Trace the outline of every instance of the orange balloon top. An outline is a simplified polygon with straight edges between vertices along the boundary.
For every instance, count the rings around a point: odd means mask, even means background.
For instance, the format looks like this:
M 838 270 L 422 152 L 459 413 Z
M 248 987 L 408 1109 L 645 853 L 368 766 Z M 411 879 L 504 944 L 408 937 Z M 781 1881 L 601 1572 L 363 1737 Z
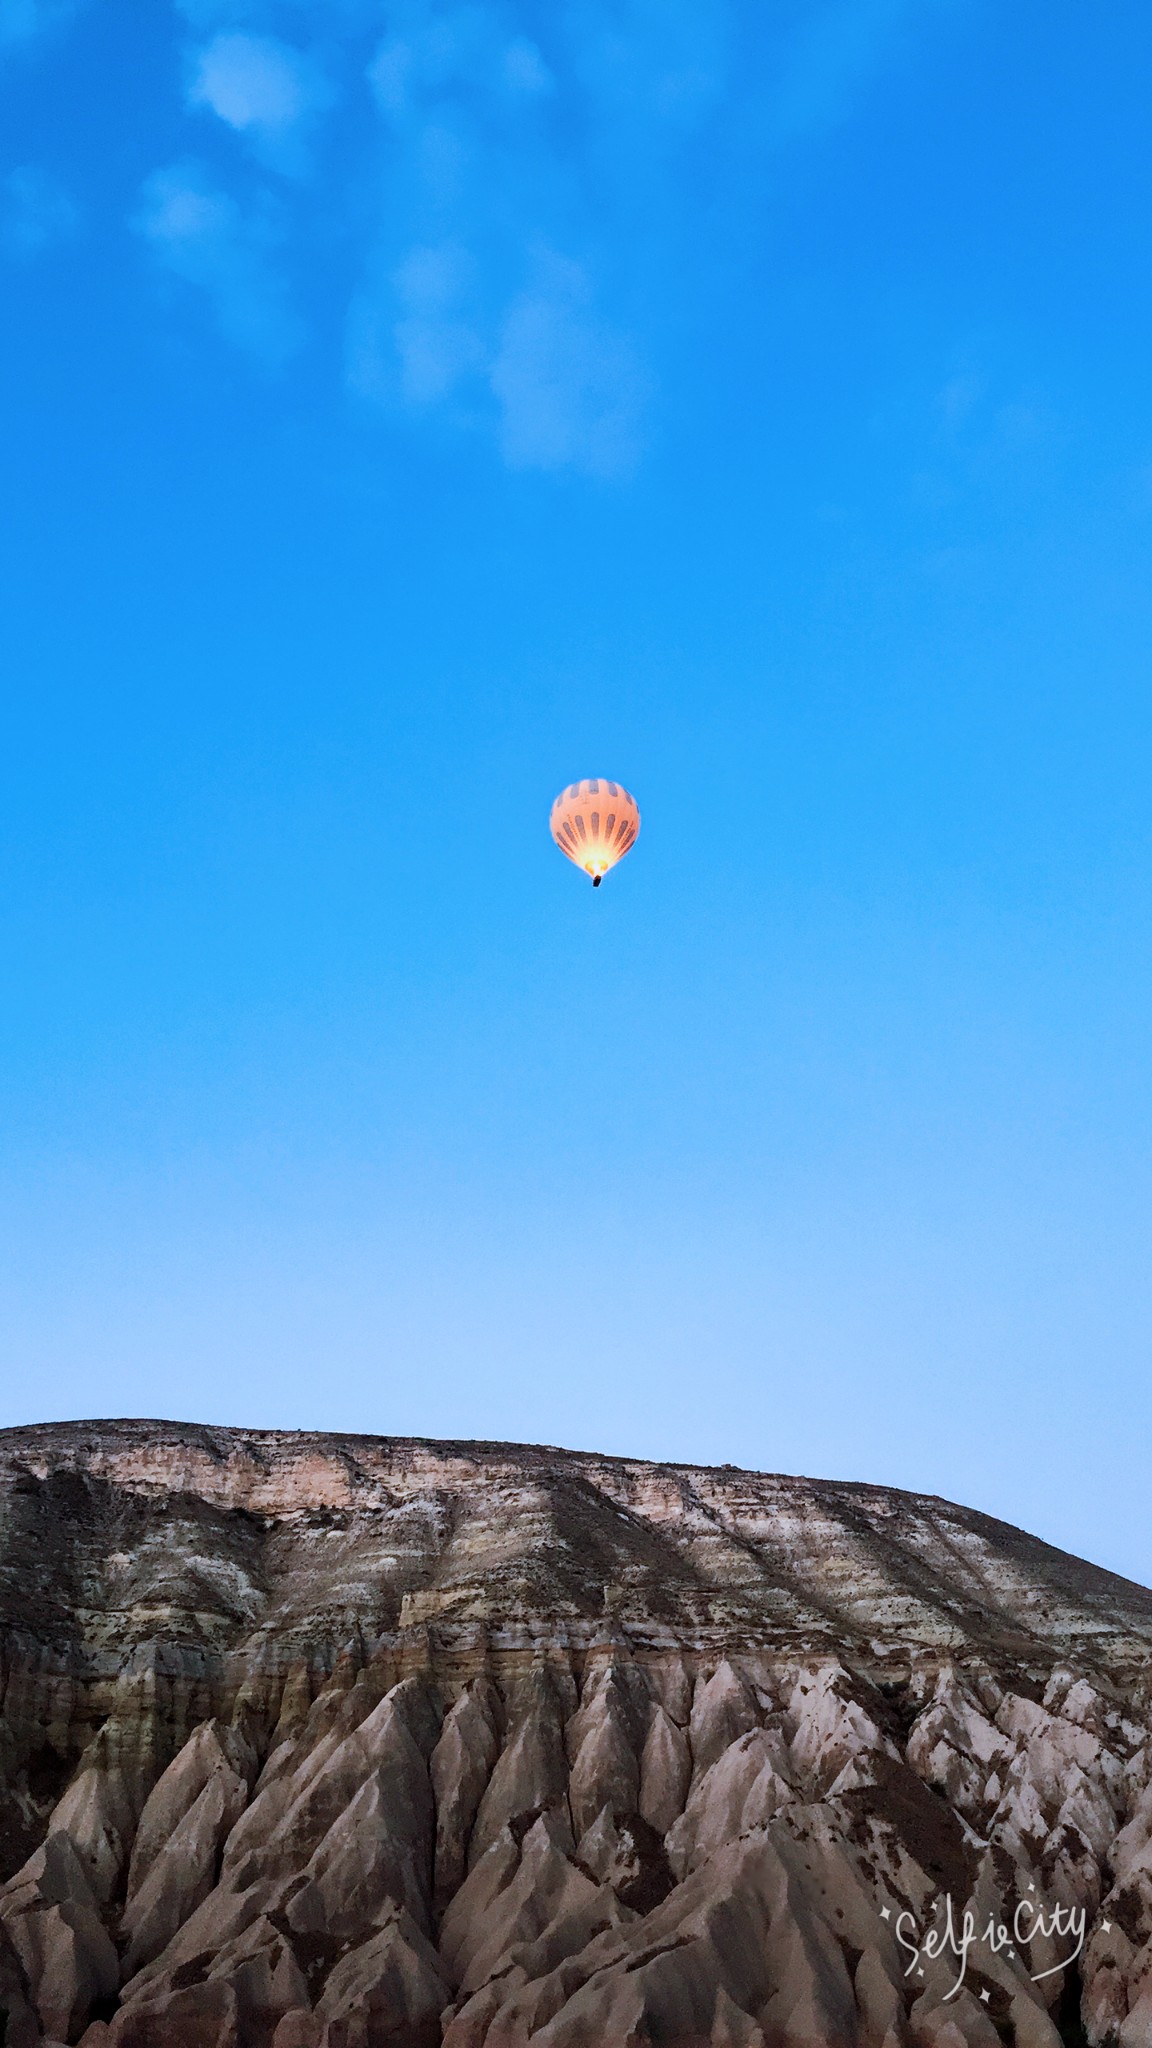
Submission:
M 571 784 L 556 797 L 551 810 L 550 829 L 555 842 L 569 859 L 591 876 L 594 886 L 599 886 L 604 875 L 631 849 L 640 829 L 640 814 L 634 798 L 620 783 L 603 778 L 590 778 Z

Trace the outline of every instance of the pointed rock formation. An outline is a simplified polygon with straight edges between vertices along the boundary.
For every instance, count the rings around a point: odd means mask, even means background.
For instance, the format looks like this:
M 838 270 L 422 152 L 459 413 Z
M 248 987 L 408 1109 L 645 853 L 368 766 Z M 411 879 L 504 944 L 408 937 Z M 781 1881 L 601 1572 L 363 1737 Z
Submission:
M 10 2048 L 627 2048 L 1152 2048 L 1152 1596 L 979 1515 L 894 1491 L 494 1445 L 445 1445 L 129 1423 L 64 1426 L 0 1433 L 0 2008 Z

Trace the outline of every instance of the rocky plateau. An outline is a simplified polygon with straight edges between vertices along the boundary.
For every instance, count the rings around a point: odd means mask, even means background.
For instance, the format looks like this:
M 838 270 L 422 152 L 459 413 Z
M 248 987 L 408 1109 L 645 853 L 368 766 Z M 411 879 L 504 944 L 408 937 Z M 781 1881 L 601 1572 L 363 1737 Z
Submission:
M 1152 2048 L 1152 1594 L 975 1511 L 883 1487 L 634 1461 L 532 1447 L 256 1431 L 131 1420 L 0 1431 L 0 2039 L 11 2048 L 596 2048 Z

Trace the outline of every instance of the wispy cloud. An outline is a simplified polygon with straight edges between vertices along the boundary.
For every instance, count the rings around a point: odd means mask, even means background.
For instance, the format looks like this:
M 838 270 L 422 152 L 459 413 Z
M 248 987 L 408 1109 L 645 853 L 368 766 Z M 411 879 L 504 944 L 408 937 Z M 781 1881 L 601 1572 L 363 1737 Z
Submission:
M 690 235 L 706 232 L 693 176 L 711 178 L 716 221 L 748 229 L 744 150 L 769 156 L 853 110 L 876 74 L 924 23 L 966 0 L 779 0 L 762 12 L 729 0 L 514 0 L 173 0 L 181 24 L 194 35 L 185 94 L 212 157 L 213 169 L 168 168 L 151 180 L 138 225 L 167 269 L 209 295 L 220 328 L 255 355 L 282 360 L 302 336 L 282 280 L 290 256 L 303 278 L 320 251 L 344 321 L 345 380 L 357 399 L 393 417 L 487 435 L 511 467 L 626 476 L 647 440 L 657 361 Z M 330 324 L 333 301 L 314 294 L 317 326 Z M 244 143 L 245 164 L 224 130 Z
M 393 408 L 404 405 L 420 411 L 457 399 L 472 377 L 485 371 L 486 349 L 478 324 L 476 267 L 467 252 L 454 242 L 412 247 L 400 264 L 388 274 L 366 277 L 349 318 L 348 371 L 350 385 L 361 397 Z
M 618 249 L 632 240 L 635 212 L 667 178 L 670 156 L 717 104 L 727 33 L 727 0 L 574 0 L 539 21 L 513 0 L 474 0 L 467 6 L 408 0 L 376 50 L 367 72 L 380 117 L 381 205 L 375 248 L 356 296 L 349 327 L 350 380 L 359 392 L 392 407 L 445 408 L 463 425 L 489 424 L 505 460 L 516 468 L 575 469 L 599 477 L 624 475 L 636 464 L 652 380 L 640 367 L 632 264 L 620 265 Z
M 561 14 L 567 61 L 601 120 L 623 121 L 628 129 L 691 128 L 715 108 L 729 78 L 735 30 L 734 10 L 722 0 L 567 0 Z
M 79 224 L 78 210 L 68 191 L 49 173 L 34 164 L 16 167 L 4 178 L 0 203 L 0 239 L 8 253 L 20 256 L 34 256 L 71 237 Z
M 187 98 L 190 107 L 210 111 L 231 128 L 247 136 L 259 154 L 275 168 L 299 172 L 307 166 L 302 146 L 303 133 L 332 103 L 331 85 L 314 58 L 272 36 L 238 32 L 220 32 L 192 55 Z
M 497 305 L 488 304 L 476 262 L 459 244 L 415 247 L 389 276 L 369 283 L 353 310 L 349 343 L 349 380 L 360 395 L 395 410 L 444 411 L 461 427 L 493 427 L 501 455 L 512 469 L 572 470 L 603 479 L 625 477 L 639 459 L 648 383 L 633 345 L 597 311 L 591 283 L 579 264 L 546 248 L 537 249 L 522 286 Z
M 419 117 L 429 104 L 451 100 L 511 113 L 517 101 L 553 91 L 555 81 L 537 43 L 517 28 L 514 15 L 496 5 L 472 4 L 457 6 L 430 6 L 407 10 L 405 21 L 383 39 L 369 68 L 369 78 L 384 116 L 397 124 Z
M 488 375 L 500 409 L 499 438 L 503 454 L 510 467 L 554 470 L 569 467 L 606 480 L 630 473 L 639 457 L 647 382 L 632 345 L 596 312 L 590 283 L 578 264 L 549 254 L 538 263 L 535 279 L 511 300 L 501 324 L 498 350 Z
M 135 226 L 166 271 L 206 294 L 221 333 L 245 352 L 274 368 L 294 354 L 302 339 L 302 327 L 290 305 L 276 259 L 284 237 L 266 202 L 246 212 L 232 197 L 215 186 L 201 166 L 183 162 L 156 172 L 146 183 Z
M 471 316 L 476 279 L 474 267 L 467 253 L 452 244 L 414 249 L 410 252 L 392 279 L 397 316 L 392 333 L 399 362 L 402 396 L 416 406 L 433 404 L 450 396 L 470 374 L 483 366 L 483 343 Z

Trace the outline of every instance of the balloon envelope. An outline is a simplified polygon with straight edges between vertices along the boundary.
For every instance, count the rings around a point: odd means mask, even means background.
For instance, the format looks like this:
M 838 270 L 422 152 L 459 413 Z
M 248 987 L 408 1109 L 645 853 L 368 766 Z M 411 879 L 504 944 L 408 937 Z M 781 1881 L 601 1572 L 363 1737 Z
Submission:
M 640 814 L 634 798 L 620 783 L 603 778 L 590 778 L 569 785 L 554 799 L 550 819 L 551 834 L 563 853 L 591 877 L 597 887 L 605 874 L 632 848 L 640 828 Z

